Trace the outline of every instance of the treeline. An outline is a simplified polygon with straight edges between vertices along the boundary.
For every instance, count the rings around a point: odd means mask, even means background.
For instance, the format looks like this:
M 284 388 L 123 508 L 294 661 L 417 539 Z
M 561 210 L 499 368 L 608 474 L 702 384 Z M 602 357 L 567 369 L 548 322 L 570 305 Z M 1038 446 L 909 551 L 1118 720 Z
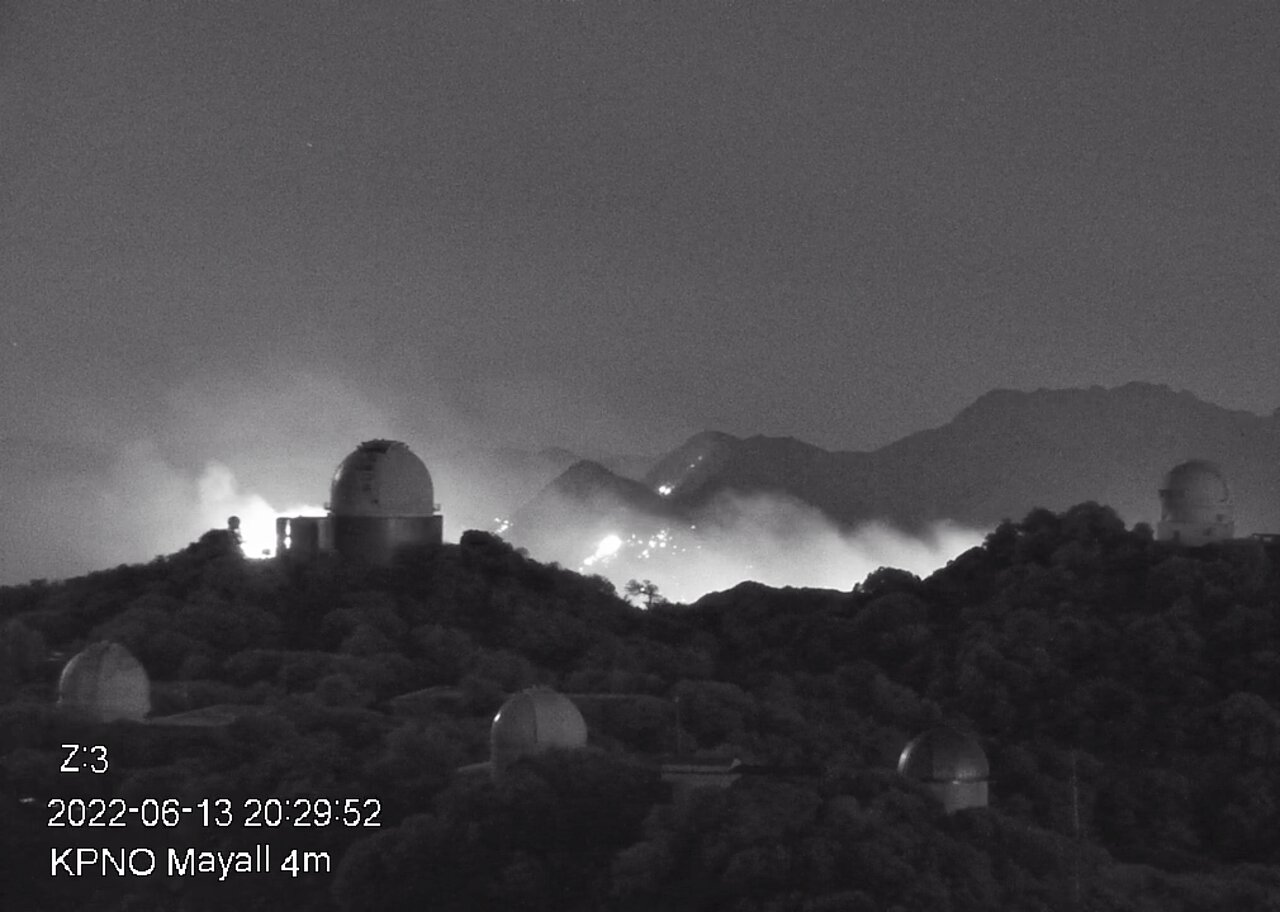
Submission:
M 742 585 L 694 604 L 632 608 L 604 580 L 534 563 L 494 536 L 474 532 L 380 570 L 326 558 L 303 564 L 245 561 L 225 531 L 164 559 L 66 581 L 0 589 L 0 778 L 7 806 L 0 849 L 14 859 L 4 887 L 36 908 L 70 907 L 94 894 L 105 909 L 660 909 L 1273 909 L 1280 892 L 1280 582 L 1275 555 L 1247 540 L 1192 551 L 1155 542 L 1144 525 L 1128 531 L 1111 510 L 1087 503 L 1058 515 L 1038 509 L 926 579 L 880 569 L 849 593 Z M 120 883 L 48 878 L 47 798 L 77 794 L 129 798 L 378 797 L 382 827 L 276 831 L 273 836 L 332 858 L 329 875 L 192 882 L 142 878 Z M 52 711 L 58 669 L 68 656 L 96 638 L 122 642 L 153 676 L 153 717 L 224 704 L 239 718 L 227 727 L 193 731 L 124 723 L 75 728 Z M 593 747 L 529 762 L 501 782 L 456 771 L 487 756 L 488 722 L 506 694 L 534 684 L 623 699 L 580 698 Z M 930 796 L 892 772 L 898 753 L 912 735 L 943 721 L 972 729 L 990 754 L 992 806 L 946 817 Z M 675 801 L 657 776 L 658 756 L 679 748 L 821 769 L 814 777 L 742 779 L 731 788 Z M 262 840 L 262 831 L 212 830 L 187 821 L 164 834 L 94 831 L 59 836 L 233 848 Z M 60 774 L 58 745 L 70 738 L 109 745 L 115 763 L 101 777 Z

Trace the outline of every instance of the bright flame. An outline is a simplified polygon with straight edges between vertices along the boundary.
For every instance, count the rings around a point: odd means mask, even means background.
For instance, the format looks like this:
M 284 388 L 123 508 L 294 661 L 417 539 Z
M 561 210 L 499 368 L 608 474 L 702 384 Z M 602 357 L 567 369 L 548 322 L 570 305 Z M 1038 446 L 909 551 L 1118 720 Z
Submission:
M 322 507 L 306 505 L 278 511 L 260 495 L 241 492 L 231 469 L 219 463 L 210 462 L 198 482 L 198 488 L 202 522 L 205 528 L 225 527 L 229 517 L 233 515 L 241 519 L 239 528 L 242 550 L 246 557 L 258 559 L 274 556 L 276 548 L 275 526 L 277 518 L 297 516 L 324 516 L 326 511 Z
M 590 566 L 597 562 L 605 561 L 617 552 L 623 543 L 621 538 L 615 534 L 609 534 L 603 538 L 597 546 L 595 553 L 584 560 L 583 565 Z
M 247 529 L 243 515 L 241 530 L 242 550 L 247 557 L 264 558 L 276 556 L 276 519 L 306 516 L 326 516 L 327 512 L 322 506 L 310 505 L 303 505 L 294 507 L 278 513 L 273 511 L 259 523 Z
M 669 496 L 673 490 L 673 486 L 669 484 L 663 484 L 658 487 L 657 492 L 662 496 Z
M 712 522 L 684 523 L 674 527 L 640 528 L 626 535 L 614 531 L 600 539 L 589 556 L 548 552 L 540 556 L 607 577 L 619 590 L 632 578 L 649 578 L 661 587 L 661 594 L 677 602 L 691 602 L 708 592 L 727 589 L 747 579 L 773 586 L 802 586 L 847 591 L 880 566 L 898 567 L 923 577 L 970 548 L 981 544 L 986 532 L 939 521 L 917 537 L 878 523 L 867 523 L 852 529 L 838 527 L 814 508 L 784 499 L 759 495 L 723 499 Z

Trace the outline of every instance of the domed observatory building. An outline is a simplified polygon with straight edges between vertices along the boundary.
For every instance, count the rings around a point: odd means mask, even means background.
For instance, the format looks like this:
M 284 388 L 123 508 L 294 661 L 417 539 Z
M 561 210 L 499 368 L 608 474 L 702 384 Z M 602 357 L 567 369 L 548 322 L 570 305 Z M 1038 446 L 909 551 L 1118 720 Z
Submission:
M 568 698 L 547 688 L 531 688 L 509 698 L 494 717 L 490 734 L 491 770 L 494 776 L 500 776 L 514 763 L 524 757 L 539 754 L 551 748 L 575 749 L 585 747 L 587 742 L 587 727 L 578 707 Z
M 327 517 L 297 517 L 277 519 L 277 554 L 303 557 L 319 552 L 335 551 L 347 557 L 377 564 L 389 564 L 397 553 L 407 548 L 442 542 L 442 518 L 434 501 L 434 486 L 429 472 L 420 459 L 402 442 L 378 439 L 364 442 L 341 462 L 332 479 Z
M 442 539 L 442 517 L 433 501 L 434 491 L 432 479 L 424 464 L 405 444 L 396 441 L 374 440 L 363 443 L 340 464 L 333 477 L 329 506 L 334 549 L 341 554 L 373 563 L 389 563 L 396 552 L 406 547 L 440 543 Z
M 89 646 L 68 661 L 60 677 L 58 708 L 72 717 L 95 722 L 108 722 L 120 719 L 142 721 L 151 710 L 149 677 L 137 659 L 121 645 L 110 642 L 98 642 Z
M 1157 526 L 1157 539 L 1195 546 L 1230 539 L 1234 536 L 1233 508 L 1229 489 L 1222 472 L 1215 464 L 1202 460 L 1192 460 L 1177 465 L 1166 475 L 1159 491 L 1161 506 L 1161 518 Z
M 925 732 L 907 744 L 899 757 L 898 774 L 922 783 L 942 802 L 947 813 L 970 807 L 984 807 L 988 806 L 989 763 L 984 751 L 974 737 L 951 727 L 938 727 Z

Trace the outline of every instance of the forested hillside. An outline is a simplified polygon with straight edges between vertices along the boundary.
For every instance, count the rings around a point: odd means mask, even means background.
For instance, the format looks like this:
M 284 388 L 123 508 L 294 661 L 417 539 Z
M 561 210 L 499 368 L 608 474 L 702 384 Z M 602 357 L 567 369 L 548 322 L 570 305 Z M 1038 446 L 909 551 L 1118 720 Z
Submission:
M 692 604 L 633 608 L 606 581 L 535 563 L 490 534 L 472 533 L 383 570 L 323 559 L 309 564 L 246 561 L 223 531 L 165 559 L 67 581 L 0 589 L 0 850 L 6 857 L 0 905 L 7 909 L 148 909 L 479 910 L 1205 910 L 1280 909 L 1280 580 L 1276 556 L 1250 540 L 1190 551 L 1155 542 L 1145 525 L 1129 531 L 1110 509 L 1086 503 L 1059 514 L 1037 509 L 926 579 L 881 569 L 851 592 L 775 589 L 747 583 Z M 376 798 L 379 825 L 221 827 L 188 817 L 169 827 L 49 828 L 51 797 L 148 799 Z M 50 846 L 248 849 L 261 842 L 330 858 L 329 873 L 51 877 Z M 457 769 L 487 758 L 488 722 L 507 694 L 542 683 L 577 697 L 590 731 L 590 748 L 527 760 L 499 782 Z M 71 723 L 54 710 L 58 671 L 69 655 L 100 638 L 123 643 L 152 675 L 152 722 Z M 895 775 L 896 757 L 910 736 L 943 722 L 975 732 L 991 759 L 991 807 L 946 815 L 929 793 Z M 674 802 L 657 763 L 677 748 L 817 769 L 816 775 L 754 776 Z M 107 773 L 60 773 L 64 742 L 106 745 L 112 762 Z M 165 716 L 216 705 L 232 723 L 199 728 L 164 724 Z

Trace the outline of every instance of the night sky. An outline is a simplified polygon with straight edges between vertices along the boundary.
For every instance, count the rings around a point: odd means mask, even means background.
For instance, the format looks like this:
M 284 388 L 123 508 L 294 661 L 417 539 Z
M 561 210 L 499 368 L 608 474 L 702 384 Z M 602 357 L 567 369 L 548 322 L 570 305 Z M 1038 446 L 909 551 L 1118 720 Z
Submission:
M 588 453 L 659 453 L 701 429 L 794 436 L 833 449 L 866 449 L 944 422 L 986 390 L 1160 381 L 1228 407 L 1269 412 L 1280 403 L 1280 175 L 1280 7 L 1265 3 L 613 3 L 12 0 L 0 6 L 0 431 L 10 444 L 56 447 L 65 473 L 154 460 L 181 478 L 216 458 L 255 490 L 279 494 L 305 450 L 328 470 L 362 436 L 400 436 L 425 455 L 478 445 L 564 446 Z

